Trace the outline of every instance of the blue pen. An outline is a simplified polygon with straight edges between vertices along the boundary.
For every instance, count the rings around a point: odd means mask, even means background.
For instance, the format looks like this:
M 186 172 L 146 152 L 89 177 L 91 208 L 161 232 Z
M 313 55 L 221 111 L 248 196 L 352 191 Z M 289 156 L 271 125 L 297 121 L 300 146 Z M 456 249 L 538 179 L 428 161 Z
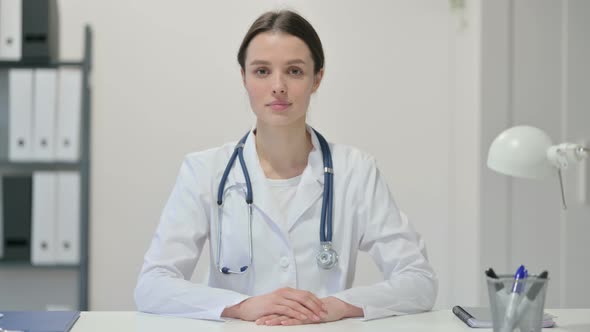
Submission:
M 523 292 L 525 283 L 523 282 L 528 274 L 523 264 L 517 270 L 514 276 L 514 280 L 511 293 L 509 297 L 505 314 L 504 331 L 507 332 L 511 332 L 514 328 L 516 321 L 516 313 L 518 306 L 520 298 L 520 294 Z

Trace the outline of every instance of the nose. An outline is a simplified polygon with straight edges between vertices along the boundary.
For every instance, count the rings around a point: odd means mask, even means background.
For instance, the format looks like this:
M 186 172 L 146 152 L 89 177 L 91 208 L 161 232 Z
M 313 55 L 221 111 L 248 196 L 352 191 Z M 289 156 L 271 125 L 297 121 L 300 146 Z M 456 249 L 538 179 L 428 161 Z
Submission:
M 286 93 L 286 89 L 282 88 L 273 88 L 273 95 L 281 95 Z
M 274 96 L 279 95 L 283 95 L 287 93 L 287 88 L 285 83 L 281 75 L 279 74 L 280 75 L 276 75 L 275 80 L 274 78 L 272 89 L 272 93 Z

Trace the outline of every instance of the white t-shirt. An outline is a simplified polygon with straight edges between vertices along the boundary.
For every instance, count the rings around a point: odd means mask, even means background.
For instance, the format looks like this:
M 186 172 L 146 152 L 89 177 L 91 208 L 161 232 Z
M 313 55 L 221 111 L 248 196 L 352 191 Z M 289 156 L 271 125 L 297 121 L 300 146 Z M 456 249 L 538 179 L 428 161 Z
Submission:
M 295 177 L 287 179 L 266 179 L 273 197 L 275 198 L 281 220 L 280 221 L 283 225 L 287 225 L 290 206 L 292 205 L 291 203 L 294 199 L 299 184 L 301 179 L 301 175 Z

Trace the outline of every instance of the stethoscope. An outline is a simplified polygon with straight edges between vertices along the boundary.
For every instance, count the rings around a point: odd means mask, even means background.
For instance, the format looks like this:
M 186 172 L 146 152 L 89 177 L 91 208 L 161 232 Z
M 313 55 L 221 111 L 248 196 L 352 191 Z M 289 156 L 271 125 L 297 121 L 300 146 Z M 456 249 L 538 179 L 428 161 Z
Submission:
M 243 151 L 249 131 L 239 142 L 236 146 L 225 169 L 219 186 L 217 203 L 218 205 L 218 236 L 216 266 L 221 273 L 228 274 L 244 274 L 252 264 L 253 259 L 252 228 L 253 211 L 252 207 L 253 201 L 253 195 L 251 183 L 248 171 L 243 156 Z M 245 178 L 247 190 L 245 199 L 248 209 L 248 225 L 249 257 L 248 264 L 241 267 L 238 271 L 232 270 L 228 267 L 221 265 L 222 255 L 221 249 L 222 235 L 222 220 L 223 197 L 225 193 L 225 184 L 230 171 L 235 161 L 236 157 L 238 157 Z M 322 152 L 324 168 L 324 183 L 320 230 L 320 251 L 316 256 L 318 266 L 324 269 L 331 269 L 338 263 L 338 254 L 332 247 L 332 225 L 333 185 L 333 169 L 331 153 L 328 143 L 321 134 L 314 130 L 315 134 L 317 135 Z

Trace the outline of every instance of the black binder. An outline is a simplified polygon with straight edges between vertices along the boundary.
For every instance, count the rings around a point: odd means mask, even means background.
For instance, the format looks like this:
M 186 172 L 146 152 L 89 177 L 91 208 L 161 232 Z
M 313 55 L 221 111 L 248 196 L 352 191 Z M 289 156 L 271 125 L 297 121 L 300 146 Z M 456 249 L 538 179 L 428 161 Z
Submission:
M 9 261 L 30 261 L 31 245 L 32 194 L 32 179 L 31 175 L 4 175 L 1 180 L 2 200 L 1 204 L 0 227 L 3 227 L 3 237 L 1 245 L 3 245 L 3 250 L 2 260 Z

